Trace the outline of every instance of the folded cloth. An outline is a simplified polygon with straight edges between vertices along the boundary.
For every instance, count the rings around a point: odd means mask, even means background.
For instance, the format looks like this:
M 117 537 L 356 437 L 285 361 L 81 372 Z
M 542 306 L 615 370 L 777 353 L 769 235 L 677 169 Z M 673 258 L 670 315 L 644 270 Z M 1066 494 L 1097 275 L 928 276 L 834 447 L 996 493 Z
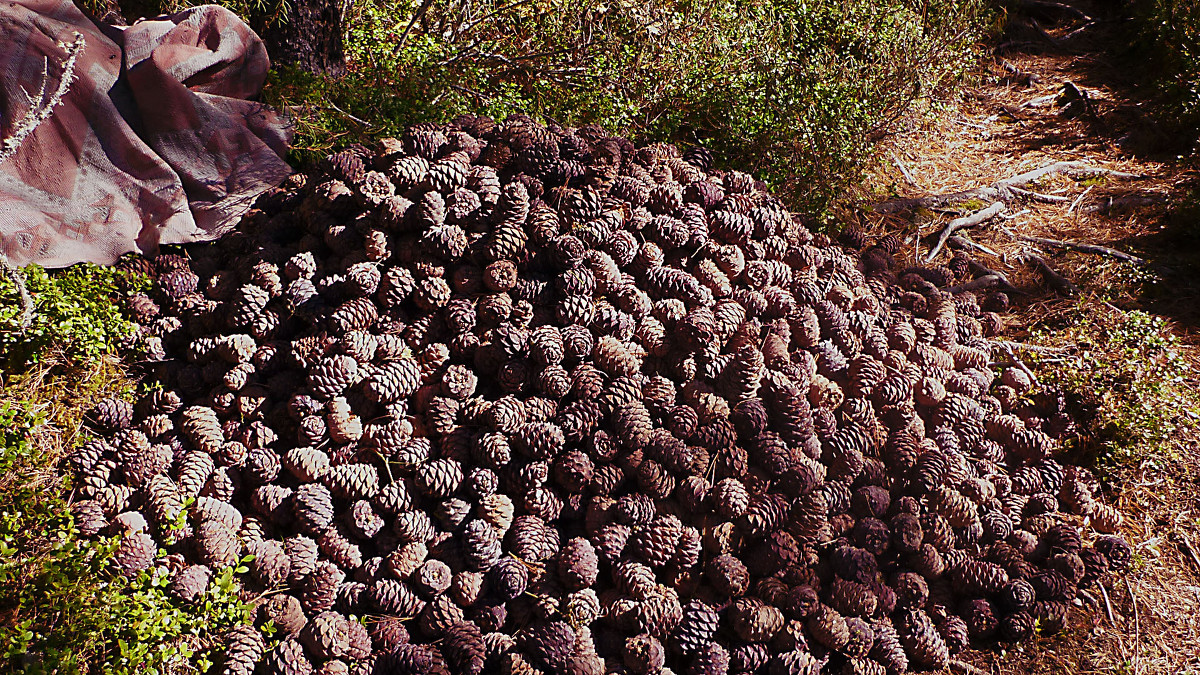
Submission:
M 275 111 L 250 99 L 259 95 L 270 65 L 263 43 L 234 13 L 217 6 L 203 6 L 121 28 L 94 24 L 69 0 L 8 0 L 0 8 L 0 140 L 0 252 L 11 264 L 59 267 L 85 261 L 108 264 L 129 251 L 154 252 L 159 245 L 212 240 L 233 228 L 258 195 L 281 182 L 292 171 L 283 159 L 292 135 L 289 123 Z

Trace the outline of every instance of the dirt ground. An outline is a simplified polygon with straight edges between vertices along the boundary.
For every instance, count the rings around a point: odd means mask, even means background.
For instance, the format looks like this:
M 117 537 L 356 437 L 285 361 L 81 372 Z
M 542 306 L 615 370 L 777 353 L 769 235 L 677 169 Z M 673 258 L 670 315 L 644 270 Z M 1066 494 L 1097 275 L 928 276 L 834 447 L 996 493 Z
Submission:
M 957 232 L 976 244 L 970 255 L 1009 279 L 1017 290 L 1008 331 L 1017 341 L 1071 307 L 1119 322 L 1127 311 L 1143 310 L 1168 318 L 1192 366 L 1200 362 L 1200 218 L 1200 170 L 1184 139 L 1153 118 L 1152 92 L 1141 86 L 1143 73 L 1116 48 L 1119 23 L 1103 15 L 1107 6 L 1078 0 L 1056 8 L 1046 3 L 1037 11 L 1009 14 L 989 65 L 963 98 L 902 133 L 884 148 L 885 167 L 870 179 L 854 215 L 868 232 L 904 232 L 914 262 L 927 256 L 938 232 L 952 220 L 989 207 L 994 193 L 918 204 L 895 202 L 978 189 L 1060 161 L 1106 170 L 1093 173 L 1051 173 L 1009 194 L 1000 216 Z M 1133 570 L 1103 590 L 1080 598 L 1066 633 L 1006 651 L 999 648 L 965 653 L 954 672 L 1123 675 L 1200 673 L 1200 483 L 1194 427 L 1174 440 L 1174 458 L 1147 458 L 1118 472 L 1105 498 L 1124 512 L 1123 531 L 1137 553 Z M 1031 252 L 1073 285 L 1074 298 L 1032 264 Z M 1062 242 L 1108 248 L 1081 251 Z

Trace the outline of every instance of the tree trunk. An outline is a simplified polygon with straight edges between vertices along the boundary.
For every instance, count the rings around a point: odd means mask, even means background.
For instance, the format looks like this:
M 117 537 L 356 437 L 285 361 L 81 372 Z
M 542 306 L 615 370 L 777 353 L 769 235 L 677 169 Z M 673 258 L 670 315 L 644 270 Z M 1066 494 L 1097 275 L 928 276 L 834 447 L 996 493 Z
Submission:
M 260 31 L 274 65 L 294 65 L 311 72 L 339 76 L 345 73 L 345 59 L 342 18 L 348 13 L 351 2 L 340 0 L 286 0 L 288 8 L 286 20 L 272 22 Z

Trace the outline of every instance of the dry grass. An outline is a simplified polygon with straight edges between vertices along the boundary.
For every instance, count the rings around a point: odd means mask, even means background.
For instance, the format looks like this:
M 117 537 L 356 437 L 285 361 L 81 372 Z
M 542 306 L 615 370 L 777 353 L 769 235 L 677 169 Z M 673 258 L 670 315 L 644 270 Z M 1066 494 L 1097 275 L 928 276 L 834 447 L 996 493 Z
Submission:
M 1141 176 L 1138 180 L 1079 180 L 1055 175 L 1029 189 L 1066 200 L 1056 203 L 1026 201 L 1008 206 L 1020 216 L 983 225 L 962 233 L 1000 255 L 971 254 L 981 262 L 1008 275 L 1023 294 L 1013 297 L 1016 310 L 1009 317 L 1009 334 L 1021 340 L 1035 327 L 1052 326 L 1081 301 L 1085 310 L 1120 322 L 1126 310 L 1141 309 L 1169 317 L 1194 374 L 1200 359 L 1200 243 L 1180 246 L 1200 234 L 1192 203 L 1200 183 L 1200 163 L 1166 155 L 1170 139 L 1156 138 L 1124 64 L 1112 64 L 1103 54 L 1108 38 L 1102 25 L 1072 38 L 1068 48 L 1056 48 L 1027 27 L 1005 36 L 1010 41 L 961 100 L 890 140 L 880 156 L 885 160 L 855 198 L 866 207 L 892 198 L 951 193 L 980 187 L 1053 162 L 1072 160 Z M 1014 648 L 969 652 L 963 660 L 989 674 L 1200 674 L 1200 467 L 1196 455 L 1200 432 L 1193 428 L 1172 441 L 1175 451 L 1112 470 L 1106 499 L 1126 515 L 1122 533 L 1136 549 L 1134 569 L 1107 589 L 1108 603 L 1097 591 L 1080 601 L 1064 634 Z M 973 202 L 954 209 L 885 215 L 853 207 L 841 214 L 870 233 L 899 232 L 910 238 L 906 253 L 914 263 L 930 249 L 914 235 L 933 236 L 951 219 L 987 205 Z M 1101 245 L 1146 258 L 1149 264 L 1140 266 L 1095 255 L 1033 246 L 1015 239 L 1012 233 Z M 1053 293 L 1017 255 L 1031 248 L 1079 286 L 1082 299 L 1068 300 Z M 1067 115 L 1053 100 L 1068 81 L 1087 91 L 1091 107 L 1078 116 Z M 1104 213 L 1088 213 L 1089 206 L 1130 197 L 1142 198 L 1142 203 Z M 1051 39 L 1061 39 L 1078 25 L 1046 30 Z M 1185 385 L 1200 391 L 1200 380 L 1193 377 Z M 1075 2 L 1094 15 L 1095 7 Z
M 32 415 L 41 417 L 43 421 L 31 431 L 31 440 L 37 448 L 37 466 L 24 466 L 29 473 L 17 477 L 16 473 L 0 475 L 0 496 L 8 493 L 14 480 L 33 481 L 36 488 L 44 485 L 47 490 L 57 490 L 61 484 L 61 475 L 54 466 L 76 445 L 83 428 L 84 416 L 100 399 L 130 390 L 134 385 L 124 364 L 116 357 L 108 356 L 86 363 L 70 363 L 59 354 L 50 353 L 40 362 L 20 373 L 7 376 L 0 391 L 0 407 L 7 405 L 20 406 Z

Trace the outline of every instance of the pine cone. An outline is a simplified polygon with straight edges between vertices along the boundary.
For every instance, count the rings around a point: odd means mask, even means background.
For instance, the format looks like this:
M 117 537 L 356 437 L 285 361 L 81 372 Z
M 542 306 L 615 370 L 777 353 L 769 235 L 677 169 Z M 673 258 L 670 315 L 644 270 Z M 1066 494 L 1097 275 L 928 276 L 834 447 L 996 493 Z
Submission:
M 117 548 L 113 555 L 113 561 L 119 572 L 127 577 L 135 577 L 137 573 L 147 569 L 153 564 L 157 554 L 157 546 L 151 537 L 143 532 L 127 532 L 121 539 Z
M 371 499 L 379 492 L 379 479 L 378 472 L 373 465 L 365 464 L 342 464 L 337 466 L 331 466 L 322 476 L 323 483 L 328 487 L 331 494 L 336 497 L 350 500 Z
M 308 622 L 300 633 L 298 637 L 312 655 L 321 660 L 340 658 L 345 655 L 349 647 L 349 620 L 342 615 L 334 612 L 326 611 L 317 614 Z
M 231 675 L 251 675 L 262 657 L 265 647 L 264 641 L 261 633 L 254 626 L 238 625 L 226 632 L 222 641 L 224 645 L 224 666 L 222 672 Z
M 576 590 L 590 587 L 596 583 L 598 575 L 598 557 L 592 544 L 586 538 L 575 538 L 567 541 L 559 553 L 558 562 L 558 570 L 560 577 L 568 588 Z
M 716 556 L 710 560 L 706 568 L 706 576 L 720 595 L 731 597 L 736 597 L 745 593 L 749 586 L 750 580 L 749 572 L 741 561 L 730 555 L 726 554 Z
M 189 565 L 176 573 L 167 589 L 169 594 L 185 603 L 193 603 L 207 591 L 211 576 L 211 571 L 208 567 L 201 565 Z
M 950 658 L 949 649 L 927 614 L 918 609 L 905 611 L 900 617 L 899 631 L 909 660 L 923 667 L 933 669 L 946 668 Z
M 319 534 L 332 522 L 334 515 L 334 510 L 331 491 L 320 483 L 306 483 L 298 488 L 293 495 L 293 507 L 295 518 L 307 534 Z

